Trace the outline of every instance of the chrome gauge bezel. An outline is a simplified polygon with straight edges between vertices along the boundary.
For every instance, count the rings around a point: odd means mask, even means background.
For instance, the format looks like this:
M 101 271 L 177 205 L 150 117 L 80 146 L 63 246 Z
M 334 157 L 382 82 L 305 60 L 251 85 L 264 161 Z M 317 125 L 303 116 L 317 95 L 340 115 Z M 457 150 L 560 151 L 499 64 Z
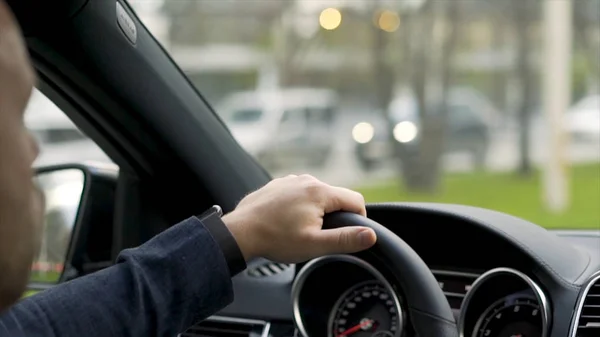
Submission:
M 375 280 L 380 282 L 390 295 L 394 302 L 394 305 L 398 314 L 398 332 L 401 334 L 404 329 L 404 313 L 398 295 L 392 286 L 384 276 L 377 269 L 367 262 L 355 256 L 341 254 L 339 255 L 330 255 L 317 258 L 312 260 L 303 266 L 292 285 L 292 292 L 293 318 L 298 331 L 302 337 L 310 337 L 307 332 L 304 324 L 302 318 L 299 305 L 300 296 L 304 283 L 313 271 L 322 266 L 334 262 L 343 262 L 353 264 L 366 270 Z
M 476 279 L 471 288 L 464 298 L 460 314 L 459 324 L 459 337 L 473 337 L 471 336 L 466 336 L 464 331 L 465 327 L 467 312 L 469 308 L 469 303 L 476 294 L 478 289 L 489 280 L 500 275 L 511 275 L 516 277 L 525 282 L 533 292 L 534 297 L 539 304 L 542 318 L 542 337 L 548 337 L 551 315 L 550 304 L 547 297 L 541 287 L 527 275 L 514 269 L 502 267 L 489 270 Z M 481 318 L 482 314 L 478 319 L 478 323 Z

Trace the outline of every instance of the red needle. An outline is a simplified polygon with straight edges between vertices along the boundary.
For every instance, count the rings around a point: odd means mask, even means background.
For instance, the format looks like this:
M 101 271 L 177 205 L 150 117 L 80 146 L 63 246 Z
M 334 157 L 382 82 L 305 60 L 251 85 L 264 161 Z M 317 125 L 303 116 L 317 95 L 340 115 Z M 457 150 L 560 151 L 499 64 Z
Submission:
M 373 323 L 373 320 L 365 320 L 351 328 L 348 329 L 341 333 L 335 336 L 338 337 L 345 337 L 356 332 L 364 327 L 369 325 Z

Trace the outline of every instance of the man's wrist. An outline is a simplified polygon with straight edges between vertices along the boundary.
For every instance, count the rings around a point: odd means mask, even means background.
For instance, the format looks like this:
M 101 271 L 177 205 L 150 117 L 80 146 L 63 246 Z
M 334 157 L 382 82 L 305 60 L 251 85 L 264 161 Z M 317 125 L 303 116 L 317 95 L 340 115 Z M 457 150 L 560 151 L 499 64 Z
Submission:
M 232 233 L 221 217 L 220 209 L 218 206 L 197 217 L 211 234 L 221 249 L 229 268 L 232 277 L 242 271 L 246 268 L 246 258 Z
M 235 240 L 243 256 L 245 261 L 249 261 L 256 256 L 252 241 L 252 233 L 248 233 L 248 227 L 244 225 L 244 219 L 240 217 L 236 210 L 223 216 L 222 220 L 229 231 Z

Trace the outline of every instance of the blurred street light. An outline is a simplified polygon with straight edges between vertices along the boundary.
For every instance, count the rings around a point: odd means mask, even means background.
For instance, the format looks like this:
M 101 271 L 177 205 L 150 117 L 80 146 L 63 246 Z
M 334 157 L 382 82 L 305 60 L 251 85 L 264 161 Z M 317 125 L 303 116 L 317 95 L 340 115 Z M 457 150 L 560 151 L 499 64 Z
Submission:
M 385 10 L 377 13 L 376 21 L 376 26 L 384 31 L 389 32 L 395 32 L 399 28 L 400 24 L 400 19 L 399 15 L 395 12 L 389 10 Z
M 356 142 L 361 144 L 365 144 L 371 141 L 374 136 L 374 130 L 373 126 L 369 123 L 365 122 L 360 122 L 353 127 L 352 134 L 353 138 Z
M 406 143 L 410 142 L 415 139 L 418 133 L 418 130 L 415 124 L 409 121 L 404 121 L 395 125 L 393 132 L 394 137 L 398 142 L 402 143 Z
M 319 22 L 322 28 L 329 30 L 333 30 L 339 27 L 341 23 L 342 19 L 342 14 L 338 9 L 334 8 L 327 8 L 322 11 L 319 18 Z

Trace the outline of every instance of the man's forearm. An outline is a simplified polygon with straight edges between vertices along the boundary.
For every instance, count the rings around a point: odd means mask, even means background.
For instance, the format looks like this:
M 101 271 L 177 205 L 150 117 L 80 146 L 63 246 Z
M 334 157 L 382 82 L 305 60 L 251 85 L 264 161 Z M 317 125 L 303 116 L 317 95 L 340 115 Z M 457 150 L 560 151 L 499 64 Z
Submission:
M 52 288 L 18 303 L 0 318 L 0 336 L 174 336 L 196 322 L 214 313 L 232 301 L 233 297 L 229 268 L 218 244 L 199 220 L 194 217 L 179 223 L 140 247 L 124 251 L 114 266 L 98 272 Z

